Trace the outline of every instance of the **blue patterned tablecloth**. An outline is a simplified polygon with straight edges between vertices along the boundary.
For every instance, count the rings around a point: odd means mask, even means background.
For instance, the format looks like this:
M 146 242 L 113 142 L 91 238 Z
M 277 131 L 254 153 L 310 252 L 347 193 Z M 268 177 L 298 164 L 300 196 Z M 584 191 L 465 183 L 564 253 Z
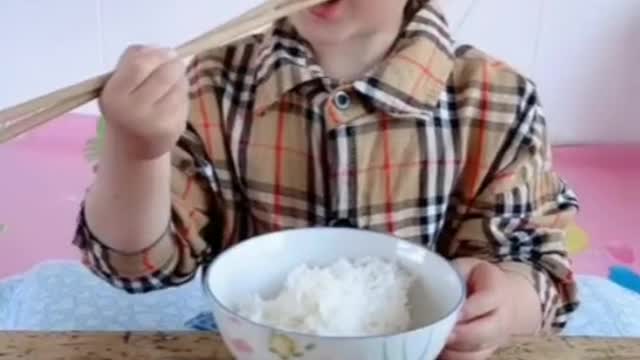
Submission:
M 199 279 L 181 287 L 143 295 L 129 295 L 110 287 L 94 276 L 77 263 L 57 262 L 40 265 L 23 276 L 0 283 L 0 330 L 66 331 L 70 330 L 89 331 L 103 330 L 114 331 L 169 331 L 197 329 L 204 330 L 212 326 L 211 318 L 207 316 L 209 305 L 202 291 Z M 603 278 L 580 276 L 579 283 L 582 305 L 567 327 L 565 334 L 579 336 L 615 336 L 640 337 L 640 296 Z
M 199 313 L 209 310 L 206 299 L 202 294 L 199 281 L 194 281 L 184 286 L 143 295 L 130 295 L 109 286 L 89 272 L 79 264 L 62 262 L 44 264 L 27 273 L 20 279 L 15 279 L 0 288 L 0 329 L 11 330 L 59 331 L 76 330 L 96 331 L 100 330 L 113 331 L 123 331 L 188 330 L 186 322 Z

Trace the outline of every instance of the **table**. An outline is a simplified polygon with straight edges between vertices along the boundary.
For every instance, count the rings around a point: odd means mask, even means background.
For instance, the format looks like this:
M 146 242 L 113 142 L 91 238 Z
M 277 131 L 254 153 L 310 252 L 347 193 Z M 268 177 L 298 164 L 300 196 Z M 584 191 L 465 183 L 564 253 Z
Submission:
M 216 334 L 184 332 L 179 333 L 6 333 L 0 332 L 0 360 L 27 359 L 65 360 L 70 359 L 113 360 L 117 359 L 156 360 L 234 360 L 226 350 L 220 337 Z M 539 359 L 550 360 L 554 359 L 573 360 L 640 359 L 640 339 L 565 338 L 550 337 L 548 338 L 519 338 L 514 340 L 514 345 L 502 351 L 495 356 L 495 360 L 528 360 Z

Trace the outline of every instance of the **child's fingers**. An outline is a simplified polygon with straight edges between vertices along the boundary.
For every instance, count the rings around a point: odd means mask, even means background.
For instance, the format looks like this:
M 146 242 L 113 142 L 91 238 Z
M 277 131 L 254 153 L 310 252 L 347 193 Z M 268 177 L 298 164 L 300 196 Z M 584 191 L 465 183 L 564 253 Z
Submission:
M 188 80 L 184 77 L 173 84 L 161 97 L 157 99 L 154 105 L 158 106 L 160 111 L 165 112 L 175 108 L 184 102 L 188 101 Z
M 500 279 L 500 270 L 491 265 L 482 263 L 475 267 L 471 272 L 468 279 L 468 285 L 472 292 L 468 298 L 463 309 L 461 321 L 466 322 L 486 315 L 496 310 L 501 302 Z
M 185 79 L 186 70 L 184 64 L 180 59 L 176 58 L 159 66 L 144 81 L 135 92 L 133 96 L 140 99 L 145 103 L 153 104 L 159 101 L 165 96 L 182 81 Z
M 165 125 L 170 126 L 168 130 L 172 133 L 175 133 L 177 126 L 181 134 L 184 130 L 184 126 L 186 125 L 187 115 L 185 112 L 185 104 L 188 104 L 188 93 L 186 85 L 182 82 L 178 82 L 155 104 L 153 112 L 160 114 L 164 114 L 173 118 L 176 117 L 184 117 L 182 118 L 175 118 L 174 121 L 167 121 Z
M 168 62 L 172 61 L 175 57 L 170 50 L 153 48 L 131 47 L 126 51 L 110 81 L 112 85 L 119 93 L 128 94 L 135 92 L 152 73 L 159 67 Z
M 496 315 L 493 314 L 468 323 L 459 325 L 455 328 L 453 337 L 451 342 L 447 345 L 447 349 L 456 351 L 469 352 L 479 351 L 496 347 L 499 339 L 501 337 L 499 323 Z
M 471 295 L 467 300 L 463 308 L 460 323 L 465 323 L 490 315 L 498 309 L 500 302 L 499 295 L 495 292 L 488 289 L 479 291 Z

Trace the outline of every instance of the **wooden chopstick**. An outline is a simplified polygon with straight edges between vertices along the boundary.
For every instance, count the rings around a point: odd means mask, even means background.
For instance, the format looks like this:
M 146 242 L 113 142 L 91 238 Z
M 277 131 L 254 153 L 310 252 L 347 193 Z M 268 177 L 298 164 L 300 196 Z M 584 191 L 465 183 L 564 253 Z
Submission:
M 107 73 L 58 90 L 0 111 L 0 145 L 14 138 L 93 100 L 99 96 L 102 89 L 113 73 Z M 181 45 L 176 50 L 180 57 L 184 58 L 192 56 L 211 48 L 221 47 L 248 35 L 259 29 L 268 26 L 277 20 L 307 8 L 328 1 L 326 0 L 267 0 L 267 1 L 236 18 L 216 28 Z
M 57 90 L 48 94 L 38 97 L 0 112 L 0 119 L 26 117 L 25 114 L 39 112 L 40 109 L 46 109 L 47 106 L 53 106 L 58 102 L 85 90 L 83 89 L 101 89 L 112 74 L 111 72 L 97 77 L 91 78 L 71 86 Z M 267 2 L 256 7 L 235 19 L 233 19 L 213 30 L 218 31 L 226 30 L 230 27 L 235 26 L 244 21 L 250 20 L 259 16 L 266 11 L 272 6 L 271 2 Z M 287 0 L 273 0 L 274 3 L 281 3 Z M 195 39 L 181 46 L 193 43 Z M 198 38 L 205 37 L 205 33 Z
M 93 88 L 97 89 L 101 89 L 112 74 L 111 72 L 100 76 L 94 77 L 68 87 L 56 90 L 52 92 L 4 110 L 0 111 L 0 119 L 25 117 L 30 113 L 34 113 L 49 106 L 55 105 L 58 102 L 84 90 Z M 257 6 L 236 18 L 229 21 L 219 26 L 208 33 L 202 35 L 178 47 L 191 46 L 197 41 L 207 36 L 210 32 L 229 31 L 227 30 L 245 21 L 252 20 L 264 14 L 273 8 L 291 0 L 271 0 Z
M 35 128 L 57 118 L 62 115 L 87 103 L 96 98 L 99 95 L 88 93 L 75 97 L 66 99 L 55 104 L 40 111 L 32 113 L 25 117 L 16 119 L 14 123 L 4 129 L 0 129 L 0 144 L 4 143 L 14 138 L 26 133 Z
M 46 111 L 46 109 L 66 100 L 77 97 L 81 95 L 95 93 L 102 89 L 102 88 L 112 73 L 110 73 L 85 80 L 77 84 L 60 89 L 4 110 L 0 111 L 0 134 L 8 128 L 12 126 L 17 121 L 22 121 L 30 115 Z M 87 102 L 94 100 L 90 98 Z

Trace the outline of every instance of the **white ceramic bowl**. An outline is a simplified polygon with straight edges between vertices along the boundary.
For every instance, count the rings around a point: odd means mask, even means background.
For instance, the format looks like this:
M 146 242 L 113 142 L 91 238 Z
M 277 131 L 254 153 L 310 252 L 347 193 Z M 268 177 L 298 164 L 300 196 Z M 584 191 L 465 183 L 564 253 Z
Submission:
M 204 280 L 206 290 L 212 299 L 214 315 L 226 345 L 238 360 L 422 360 L 435 359 L 442 350 L 454 326 L 465 297 L 465 286 L 459 275 L 444 258 L 420 246 L 382 234 L 361 230 L 334 228 L 315 228 L 279 232 L 261 236 L 246 241 L 226 251 L 215 260 L 207 270 Z M 256 293 L 269 298 L 276 295 L 280 290 L 289 272 L 296 267 L 303 264 L 327 266 L 341 258 L 357 258 L 365 256 L 373 256 L 396 261 L 415 275 L 417 280 L 410 293 L 412 328 L 409 332 L 384 336 L 364 337 L 323 337 L 284 331 L 253 322 L 231 311 L 249 296 Z

